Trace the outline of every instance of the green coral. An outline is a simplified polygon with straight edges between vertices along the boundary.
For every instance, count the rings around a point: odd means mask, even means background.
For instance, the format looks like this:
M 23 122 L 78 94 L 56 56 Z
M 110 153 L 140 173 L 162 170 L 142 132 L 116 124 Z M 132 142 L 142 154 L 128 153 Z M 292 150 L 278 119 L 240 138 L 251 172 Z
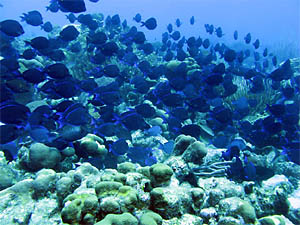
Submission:
M 158 163 L 151 166 L 149 172 L 150 170 L 150 178 L 152 187 L 158 187 L 165 186 L 169 185 L 171 176 L 173 175 L 173 172 L 171 168 L 167 165 L 160 163 Z
M 74 143 L 74 149 L 85 153 L 90 156 L 96 156 L 104 158 L 106 155 L 108 151 L 107 150 L 103 144 L 104 142 L 101 138 L 93 134 L 89 134 L 87 135 L 81 139 L 75 142 Z
M 161 225 L 162 223 L 162 217 L 158 214 L 151 211 L 149 211 L 147 212 L 141 216 L 140 221 L 140 225 Z
M 88 224 L 83 221 L 90 221 L 94 223 L 99 209 L 98 200 L 96 196 L 91 194 L 72 194 L 68 196 L 67 197 L 63 202 L 64 208 L 62 209 L 61 216 L 64 223 L 73 224 Z
M 187 162 L 192 162 L 196 164 L 201 164 L 203 163 L 203 159 L 207 154 L 207 150 L 206 145 L 199 141 L 194 141 L 196 142 L 191 143 L 184 152 L 182 156 L 183 159 Z
M 271 216 L 267 216 L 259 219 L 259 221 L 261 225 L 284 225 L 286 224 L 283 217 L 279 215 L 273 215 Z
M 138 225 L 138 221 L 134 216 L 129 213 L 124 213 L 122 214 L 108 214 L 104 219 L 94 225 Z

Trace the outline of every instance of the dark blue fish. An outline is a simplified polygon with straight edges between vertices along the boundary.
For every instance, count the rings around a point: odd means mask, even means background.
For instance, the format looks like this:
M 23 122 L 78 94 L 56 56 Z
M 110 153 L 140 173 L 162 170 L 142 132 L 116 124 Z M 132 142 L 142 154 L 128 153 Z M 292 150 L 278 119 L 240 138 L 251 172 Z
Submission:
M 270 106 L 268 105 L 267 104 L 267 109 L 270 113 L 276 117 L 282 117 L 286 111 L 285 106 L 284 104 L 274 104 Z
M 248 161 L 246 156 L 244 161 L 245 165 L 243 169 L 243 173 L 245 180 L 250 181 L 255 181 L 256 179 L 256 169 L 253 163 Z
M 100 136 L 107 137 L 115 136 L 117 132 L 117 126 L 116 124 L 111 122 L 107 122 L 102 124 L 96 128 L 96 134 Z
M 235 163 L 231 164 L 229 169 L 226 172 L 228 177 L 231 178 L 243 179 L 243 164 L 239 157 L 236 157 L 235 160 L 236 160 Z
M 42 25 L 41 24 L 41 29 L 42 29 L 46 32 L 51 32 L 53 30 L 53 26 L 52 26 L 51 22 L 47 21 L 47 22 Z
M 186 52 L 181 48 L 180 47 L 177 51 L 176 58 L 180 61 L 184 61 L 184 60 L 187 56 Z
M 161 143 L 159 148 L 163 150 L 164 152 L 168 154 L 172 154 L 175 143 L 175 142 L 171 140 L 172 141 L 169 141 L 163 144 L 162 145 Z
M 225 124 L 232 123 L 232 115 L 233 115 L 231 110 L 230 109 L 223 106 L 219 106 L 214 108 L 212 113 L 214 118 L 219 122 Z
M 249 32 L 244 38 L 246 44 L 249 44 L 251 41 L 251 35 Z
M 128 152 L 129 148 L 128 144 L 125 139 L 120 139 L 115 142 L 113 142 L 110 146 L 110 148 L 109 148 L 112 153 L 118 156 L 121 155 L 123 155 Z
M 216 32 L 217 37 L 221 38 L 224 34 L 223 35 L 222 29 L 223 28 L 219 27 L 215 29 L 215 34 Z
M 18 127 L 12 124 L 8 124 L 6 125 L 1 125 L 0 128 L 0 144 L 6 144 L 12 141 L 13 141 L 18 138 L 21 133 L 21 132 L 18 128 Z
M 12 79 L 5 82 L 6 86 L 11 89 L 14 93 L 25 93 L 30 91 L 30 86 L 25 80 L 17 78 L 18 79 Z
M 62 11 L 65 12 L 69 12 L 78 13 L 86 11 L 86 8 L 84 0 L 74 0 L 70 1 L 66 0 L 57 0 L 59 5 L 60 5 Z
M 282 92 L 283 96 L 287 99 L 291 99 L 293 98 L 295 94 L 295 90 L 292 86 L 288 85 L 286 87 L 282 88 Z
M 22 73 L 22 77 L 27 81 L 34 84 L 37 84 L 45 80 L 46 78 L 45 74 L 41 71 L 37 69 L 29 69 L 27 70 Z
M 6 124 L 9 124 L 24 125 L 28 119 L 30 112 L 29 108 L 21 104 L 14 102 L 8 102 L 4 103 L 1 103 L 0 108 L 0 121 Z
M 58 131 L 60 138 L 66 142 L 73 142 L 80 139 L 84 137 L 88 134 L 88 130 L 85 126 L 79 125 L 64 124 L 63 127 L 58 130 Z
M 74 23 L 77 19 L 77 17 L 72 13 L 68 13 L 70 14 L 66 15 L 66 17 L 69 21 L 70 23 Z
M 269 66 L 269 62 L 266 58 L 263 62 L 263 66 L 264 68 L 268 68 Z
M 130 147 L 128 151 L 128 156 L 134 163 L 138 163 L 143 166 L 150 166 L 156 163 L 157 162 L 156 158 L 152 155 L 152 149 L 139 146 L 134 146 L 136 147 Z
M 167 27 L 168 32 L 171 33 L 172 33 L 173 29 L 173 28 L 172 24 L 168 24 Z
M 80 14 L 77 18 L 78 22 L 84 25 L 89 26 L 89 23 L 90 25 L 93 21 L 93 18 L 91 14 Z M 72 19 L 74 19 L 73 17 Z
M 138 59 L 137 55 L 132 52 L 127 52 L 129 53 L 125 53 L 125 55 L 121 58 L 124 62 L 125 63 L 131 66 L 133 66 L 137 63 L 139 59 Z M 117 52 L 120 53 L 120 52 L 121 51 Z
M 214 30 L 214 26 L 211 24 L 212 25 L 206 24 L 204 26 L 207 33 L 212 34 L 213 34 Z
M 254 43 L 253 42 L 253 46 L 256 48 L 254 49 L 258 49 L 260 45 L 260 43 L 259 39 L 256 39 Z
M 234 32 L 233 38 L 234 36 L 234 40 L 237 40 L 238 38 L 238 31 L 236 29 Z
M 144 22 L 140 22 L 143 24 L 140 26 L 144 26 L 149 30 L 154 30 L 157 26 L 157 22 L 155 18 L 152 17 L 148 19 Z
M 216 86 L 222 83 L 224 79 L 223 78 L 222 74 L 212 74 L 208 75 L 205 79 L 205 81 L 208 85 L 215 86 Z
M 262 123 L 264 131 L 266 131 L 269 135 L 273 135 L 279 133 L 282 129 L 282 124 L 280 122 L 276 122 L 274 117 L 270 116 L 267 117 L 262 120 Z
M 141 45 L 137 48 L 140 49 L 142 49 L 145 54 L 145 55 L 149 55 L 149 54 L 153 53 L 154 49 L 153 45 L 150 43 L 146 43 Z
M 165 62 L 166 60 L 167 62 L 172 60 L 174 56 L 174 55 L 171 50 L 168 50 L 165 55 L 164 58 Z
M 102 54 L 104 54 L 106 56 L 111 56 L 117 53 L 119 49 L 118 45 L 115 42 L 111 41 L 109 42 L 107 42 L 101 46 L 101 50 Z
M 162 130 L 160 126 L 153 126 L 144 132 L 146 133 L 146 134 L 150 136 L 158 136 L 162 134 Z
M 75 103 L 67 108 L 63 113 L 62 115 L 63 121 L 69 124 L 74 125 L 83 125 L 87 124 L 91 122 L 91 117 L 88 111 L 85 107 L 78 103 Z
M 56 63 L 51 65 L 50 65 L 45 68 L 44 71 L 47 75 L 54 79 L 62 79 L 66 77 L 70 76 L 69 70 L 68 69 L 64 64 L 60 63 Z
M 34 38 L 29 41 L 26 41 L 24 42 L 30 45 L 35 49 L 39 50 L 43 50 L 48 48 L 50 44 L 49 40 L 46 37 L 40 36 Z
M 254 59 L 255 61 L 259 61 L 260 60 L 260 56 L 259 52 L 254 52 Z
M 70 25 L 66 27 L 60 32 L 60 36 L 59 37 L 63 40 L 67 42 L 75 40 L 78 36 L 79 35 L 79 31 L 74 27 L 76 26 Z
M 66 57 L 63 50 L 59 49 L 57 50 L 50 50 L 48 53 L 44 54 L 54 61 L 59 62 L 57 61 L 62 61 L 66 59 Z
M 227 49 L 224 54 L 224 59 L 226 62 L 230 62 L 229 63 L 234 61 L 236 57 L 236 53 L 235 51 L 231 49 Z
M 112 16 L 111 21 L 112 25 L 115 26 L 120 26 L 121 22 L 121 20 L 118 14 L 116 14 Z
M 177 42 L 177 47 L 176 45 L 177 49 L 182 49 L 184 45 L 186 42 L 186 40 L 184 36 Z
M 264 82 L 263 78 L 259 75 L 255 75 L 257 76 L 254 76 L 251 82 L 252 86 L 250 89 L 250 92 L 255 93 L 260 93 L 264 91 L 265 89 Z
M 57 134 L 53 132 L 51 132 L 46 128 L 42 126 L 35 126 L 37 127 L 32 127 L 29 132 L 29 134 L 32 139 L 37 142 L 43 143 L 47 143 L 51 142 L 55 139 L 57 138 Z
M 174 31 L 170 36 L 172 39 L 176 41 L 180 39 L 181 35 L 179 31 Z
M 42 16 L 39 11 L 33 10 L 35 11 L 31 11 L 27 13 L 23 13 L 23 15 L 21 17 L 22 21 L 24 21 L 28 24 L 34 26 L 41 26 L 39 25 L 43 24 L 43 20 Z
M 114 78 L 115 77 L 119 76 L 120 72 L 120 71 L 117 65 L 113 64 L 109 64 L 111 65 L 108 65 L 103 68 L 103 72 L 105 76 Z
M 145 118 L 150 118 L 154 116 L 155 114 L 155 109 L 151 106 L 149 104 L 143 103 L 144 104 L 140 104 L 136 106 L 135 107 L 136 112 L 141 115 Z
M 5 58 L 0 61 L 0 67 L 4 73 L 5 69 L 7 73 L 9 70 L 10 72 L 14 72 L 19 69 L 20 66 L 16 58 L 12 57 L 10 58 Z
M 239 157 L 240 155 L 240 149 L 236 146 L 231 146 L 224 152 L 222 152 L 222 157 L 227 161 L 231 160 L 235 157 Z
M 120 115 L 120 119 L 119 119 L 121 123 L 122 124 L 129 130 L 135 130 L 142 129 L 140 130 L 148 129 L 151 127 L 146 123 L 144 119 L 141 115 L 131 111 L 126 111 L 128 112 L 125 112 Z
M 290 60 L 288 59 L 278 68 L 272 72 L 271 73 L 269 76 L 273 81 L 279 81 L 286 80 L 290 79 L 293 75 L 293 71 L 290 64 Z
M 206 38 L 203 42 L 202 44 L 205 49 L 206 49 L 210 46 L 210 42 L 209 39 Z
M 191 37 L 189 38 L 188 38 L 186 42 L 188 46 L 188 47 L 192 47 L 196 45 L 196 38 L 195 37 Z
M 79 82 L 70 77 L 68 78 L 62 79 L 54 81 L 54 87 L 53 91 L 62 98 L 70 98 L 75 96 L 79 94 L 79 88 L 77 87 L 78 83 Z
M 161 100 L 165 105 L 171 107 L 175 107 L 182 106 L 183 104 L 183 100 L 184 100 L 182 95 L 175 93 L 169 93 L 171 94 L 167 94 L 162 97 Z
M 195 21 L 195 19 L 193 15 L 190 19 L 190 24 L 193 25 L 194 25 Z
M 5 20 L 0 22 L 0 31 L 4 33 L 9 36 L 13 37 L 17 37 L 23 34 L 24 34 L 24 32 L 23 28 L 19 22 L 15 20 Z
M 175 107 L 177 108 L 173 108 L 168 114 L 170 114 L 170 115 L 175 117 L 181 120 L 182 121 L 183 121 L 189 118 L 189 114 L 188 110 L 184 107 Z
M 199 138 L 202 132 L 202 130 L 200 126 L 196 124 L 188 124 L 190 125 L 186 125 L 182 127 L 181 127 L 180 131 L 182 135 L 183 134 L 188 135 L 196 138 L 197 139 Z
M 131 78 L 131 83 L 135 85 L 134 86 L 137 90 L 138 92 L 142 94 L 146 94 L 150 88 L 152 86 L 156 83 L 154 82 L 152 82 L 145 80 L 145 78 L 141 76 L 137 76 L 132 79 Z
M 85 92 L 91 93 L 95 92 L 94 91 L 98 86 L 98 85 L 93 78 L 90 78 L 80 81 L 79 87 Z
M 266 47 L 263 52 L 263 56 L 266 57 L 268 54 L 268 49 Z
M 67 108 L 73 104 L 73 101 L 67 100 L 61 102 L 60 103 L 53 107 L 53 109 L 54 109 L 58 112 L 64 112 Z
M 120 93 L 117 91 L 108 91 L 104 92 L 99 93 L 101 94 L 96 94 L 91 102 L 95 105 L 96 102 L 101 105 L 113 105 L 115 106 L 120 104 L 122 99 Z
M 121 25 L 122 25 L 123 29 L 127 28 L 128 26 L 127 20 L 125 18 L 124 20 Z
M 287 146 L 283 147 L 284 151 L 283 150 L 283 154 L 287 155 L 288 159 L 293 162 L 299 165 L 300 165 L 300 143 L 297 139 L 297 141 L 294 141 L 287 144 Z
M 138 23 L 140 23 L 142 19 L 141 14 L 137 13 L 133 18 L 133 20 L 137 22 Z
M 189 106 L 191 108 L 200 112 L 208 112 L 209 110 L 209 104 L 208 104 L 206 99 L 204 97 L 200 96 L 193 98 L 186 102 Z
M 139 61 L 138 68 L 144 73 L 146 73 L 150 71 L 151 69 L 151 65 L 149 61 L 144 60 L 140 62 Z
M 182 23 L 178 17 L 175 22 L 176 26 L 179 27 L 183 24 Z
M 54 13 L 58 12 L 60 7 L 57 0 L 52 0 L 51 2 L 50 0 L 50 5 L 46 7 L 46 10 Z
M 104 63 L 106 59 L 106 57 L 103 53 L 102 55 L 102 52 L 96 52 L 94 56 L 91 57 L 90 61 L 95 64 L 99 64 L 100 65 Z

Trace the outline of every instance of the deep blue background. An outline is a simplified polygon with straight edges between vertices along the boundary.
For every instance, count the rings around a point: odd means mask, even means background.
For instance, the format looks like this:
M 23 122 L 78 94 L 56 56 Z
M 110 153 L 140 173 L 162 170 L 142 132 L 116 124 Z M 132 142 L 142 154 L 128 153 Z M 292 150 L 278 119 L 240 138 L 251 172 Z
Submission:
M 168 23 L 174 23 L 176 18 L 180 18 L 183 23 L 179 30 L 183 34 L 187 37 L 194 35 L 204 37 L 210 36 L 205 33 L 204 24 L 209 23 L 217 26 L 221 26 L 225 35 L 222 40 L 229 44 L 233 41 L 232 37 L 234 30 L 239 30 L 240 41 L 249 31 L 252 35 L 253 39 L 259 38 L 261 42 L 262 47 L 272 47 L 274 54 L 285 54 L 285 56 L 293 57 L 300 54 L 300 0 L 101 0 L 97 3 L 93 3 L 85 0 L 87 8 L 87 13 L 102 13 L 106 16 L 118 13 L 122 19 L 127 19 L 129 25 L 137 25 L 132 19 L 135 14 L 139 12 L 145 20 L 153 15 L 158 20 L 158 26 L 156 30 L 152 31 L 148 31 L 144 28 L 139 28 L 146 33 L 148 40 L 161 40 L 161 33 L 165 31 Z M 42 14 L 44 18 L 44 22 L 50 21 L 55 25 L 64 25 L 68 23 L 63 12 L 53 13 L 46 11 L 46 6 L 49 5 L 49 0 L 0 0 L 3 7 L 0 8 L 0 20 L 6 19 L 10 18 L 20 20 L 19 16 L 23 13 L 32 10 L 39 10 Z M 36 27 L 32 27 L 23 23 L 27 35 L 34 36 L 41 33 L 40 28 Z M 191 16 L 195 17 L 195 25 L 191 26 L 188 21 Z M 44 31 L 42 34 L 46 35 Z

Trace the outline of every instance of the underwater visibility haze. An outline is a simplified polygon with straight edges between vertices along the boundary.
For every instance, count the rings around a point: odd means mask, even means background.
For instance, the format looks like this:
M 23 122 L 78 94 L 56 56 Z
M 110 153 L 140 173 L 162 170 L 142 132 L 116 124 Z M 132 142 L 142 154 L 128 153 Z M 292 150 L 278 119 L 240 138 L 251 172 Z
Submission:
M 113 224 L 148 225 L 197 224 L 223 225 L 254 224 L 300 224 L 300 31 L 300 2 L 296 0 L 170 0 L 162 1 L 152 0 L 0 0 L 0 224 L 65 224 L 104 225 Z

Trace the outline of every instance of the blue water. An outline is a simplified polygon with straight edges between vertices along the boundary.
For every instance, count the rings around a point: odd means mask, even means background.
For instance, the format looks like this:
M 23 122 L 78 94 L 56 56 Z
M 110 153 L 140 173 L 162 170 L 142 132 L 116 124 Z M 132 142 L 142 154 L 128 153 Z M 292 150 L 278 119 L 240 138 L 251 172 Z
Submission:
M 141 29 L 146 33 L 148 41 L 161 40 L 161 34 L 166 31 L 166 27 L 169 22 L 174 24 L 177 17 L 181 20 L 183 24 L 178 30 L 183 34 L 187 36 L 199 35 L 204 38 L 206 35 L 203 24 L 207 23 L 222 27 L 225 36 L 221 39 L 229 43 L 232 41 L 232 37 L 234 30 L 238 30 L 241 38 L 249 32 L 252 34 L 252 38 L 259 38 L 261 42 L 261 47 L 272 47 L 273 52 L 283 54 L 282 60 L 300 54 L 300 2 L 297 0 L 196 0 L 145 0 L 141 1 L 137 0 L 101 0 L 95 4 L 86 0 L 87 13 L 103 13 L 105 16 L 110 15 L 119 14 L 121 19 L 126 19 L 129 25 L 137 25 L 132 19 L 137 13 L 141 13 L 143 20 L 152 16 L 158 20 L 158 27 L 153 31 L 147 31 L 147 29 Z M 42 14 L 45 21 L 50 21 L 55 25 L 63 26 L 69 23 L 63 12 L 54 13 L 47 11 L 45 7 L 50 4 L 48 0 L 1 0 L 0 17 L 1 20 L 10 18 L 19 20 L 19 16 L 23 13 L 33 10 L 39 10 Z M 34 36 L 41 33 L 39 27 L 34 27 L 25 24 L 26 31 L 25 35 Z M 195 26 L 190 26 L 189 20 L 191 16 L 195 16 Z M 289 55 L 285 53 L 289 47 Z

